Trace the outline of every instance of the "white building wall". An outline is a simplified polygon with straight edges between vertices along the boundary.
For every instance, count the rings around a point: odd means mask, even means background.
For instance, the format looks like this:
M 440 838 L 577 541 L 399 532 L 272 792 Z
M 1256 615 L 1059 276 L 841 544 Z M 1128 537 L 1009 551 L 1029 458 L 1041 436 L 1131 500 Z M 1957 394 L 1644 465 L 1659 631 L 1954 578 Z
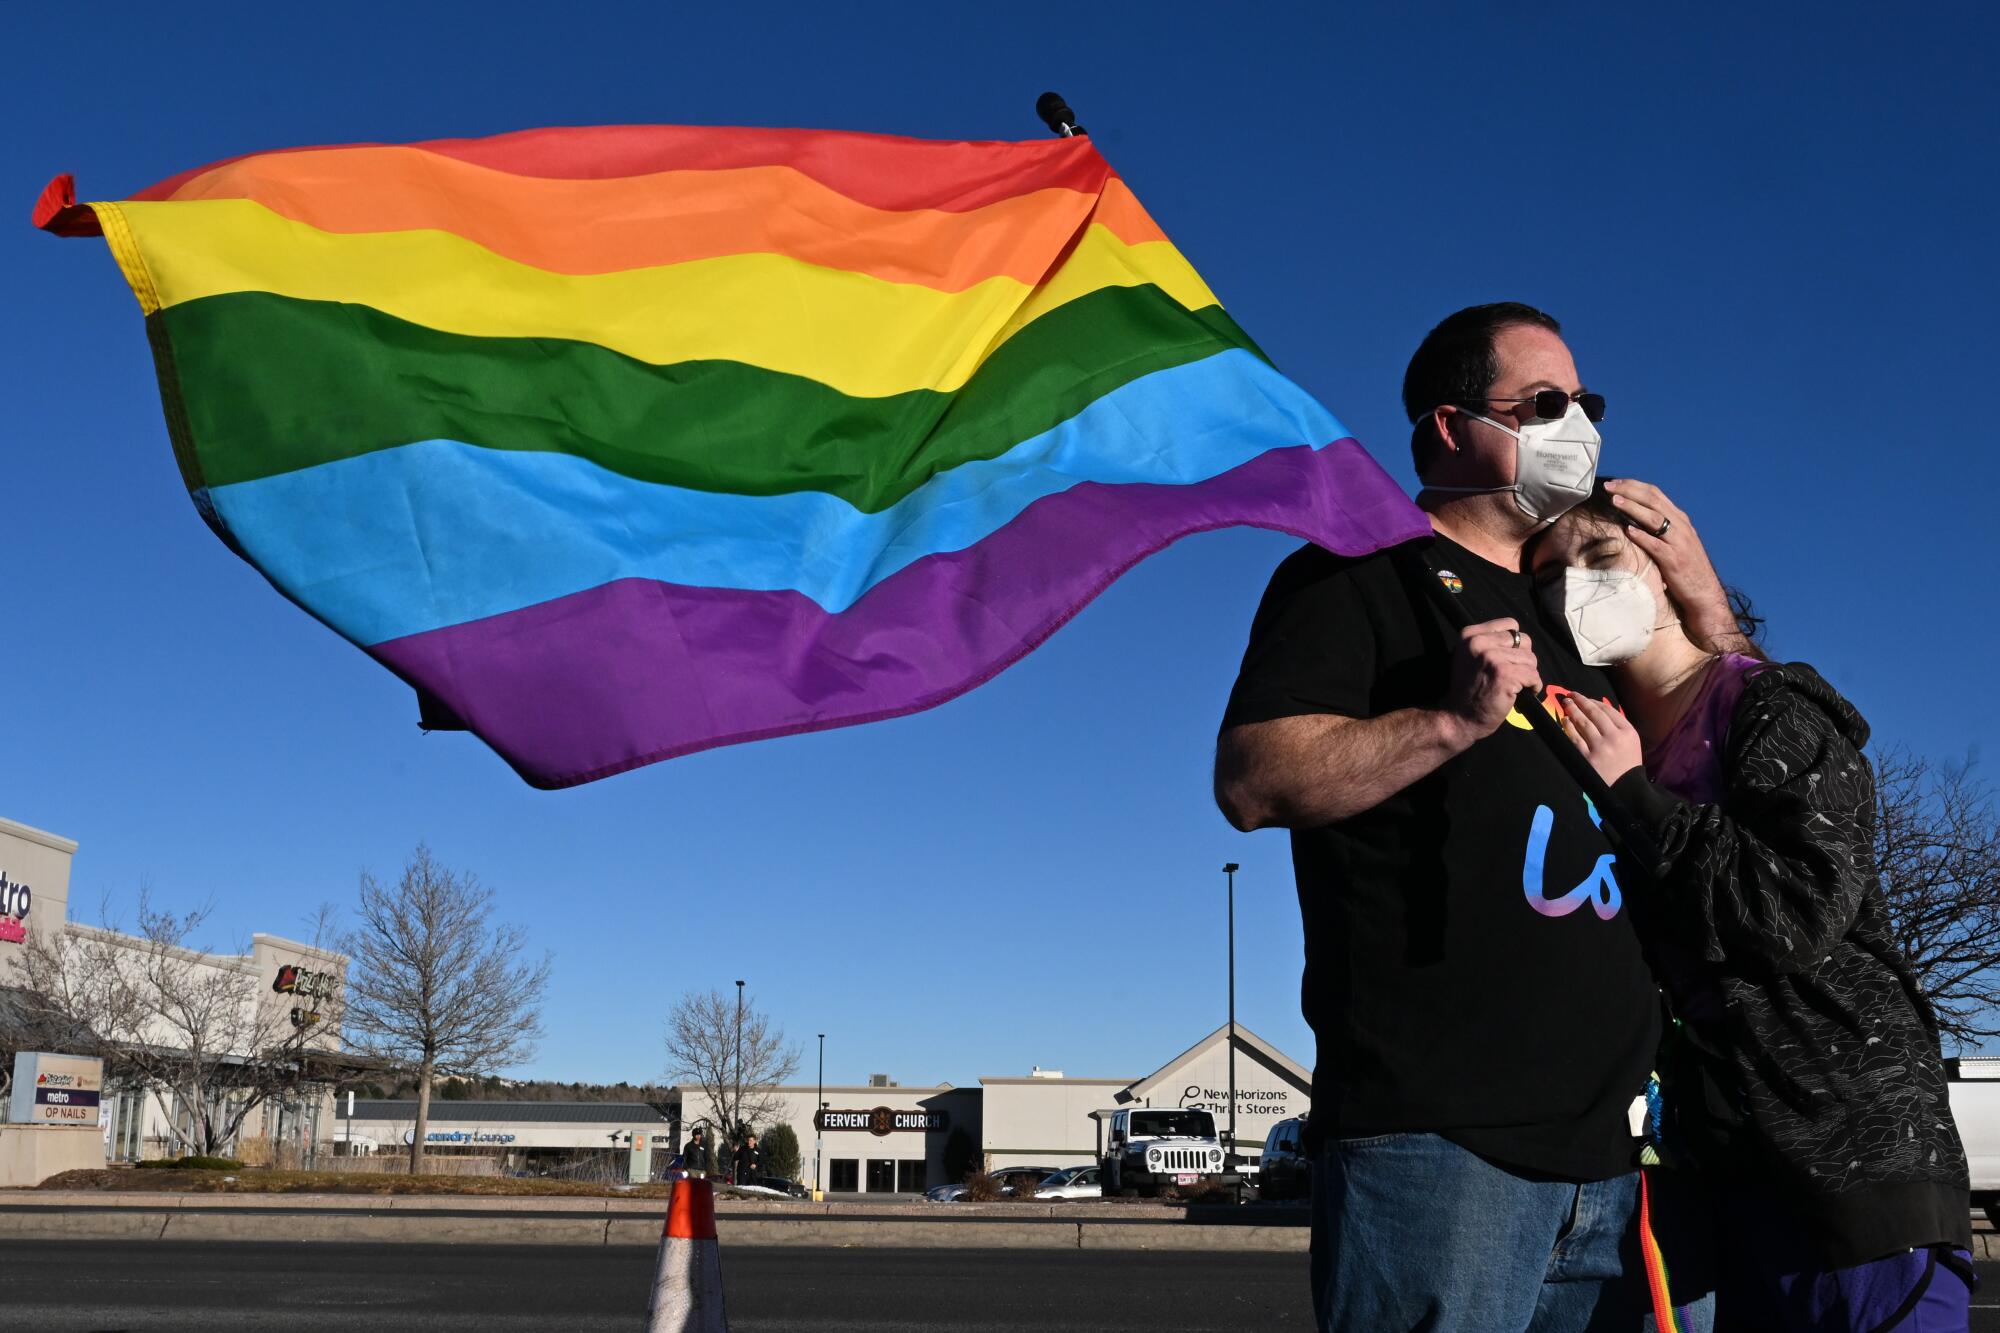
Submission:
M 924 1112 L 945 1117 L 941 1129 L 893 1129 L 885 1135 L 866 1129 L 831 1129 L 820 1135 L 814 1124 L 815 1101 L 821 1089 L 810 1085 L 781 1087 L 772 1093 L 781 1108 L 774 1120 L 789 1124 L 800 1142 L 802 1184 L 814 1187 L 815 1140 L 824 1139 L 819 1187 L 831 1193 L 916 1192 L 949 1182 L 945 1168 L 945 1148 L 955 1130 L 965 1133 L 973 1162 L 977 1164 L 980 1137 L 981 1091 L 942 1085 L 928 1087 L 825 1086 L 823 1098 L 832 1112 L 869 1112 L 882 1107 L 894 1112 Z M 712 1145 L 716 1139 L 716 1115 L 708 1096 L 697 1087 L 684 1085 L 676 1089 L 682 1099 L 681 1144 L 695 1125 L 706 1125 Z M 760 1134 L 770 1128 L 768 1123 L 758 1123 Z
M 75 938 L 116 947 L 121 968 L 137 984 L 151 965 L 185 969 L 174 983 L 232 1001 L 218 1008 L 204 1025 L 205 1049 L 235 1052 L 281 1044 L 292 1039 L 294 1010 L 322 1015 L 321 1023 L 303 1043 L 307 1049 L 339 1050 L 339 998 L 345 986 L 347 959 L 337 953 L 274 935 L 256 934 L 247 954 L 216 954 L 172 948 L 164 961 L 149 956 L 156 947 L 143 939 L 98 927 L 69 922 L 66 933 Z M 267 1099 L 244 1119 L 238 1134 L 237 1151 L 245 1150 L 244 1140 L 262 1140 L 251 1151 L 302 1160 L 316 1154 L 333 1137 L 332 1089 L 324 1086 L 299 1097 Z M 173 1132 L 173 1121 L 187 1119 L 173 1095 L 128 1089 L 106 1097 L 110 1155 L 115 1161 L 178 1155 L 186 1149 Z M 143 1040 L 156 1045 L 181 1049 L 189 1044 L 188 1019 L 160 1015 L 142 1028 Z M 323 994 L 304 996 L 274 988 L 286 966 L 322 979 Z
M 333 951 L 275 935 L 256 934 L 245 954 L 173 950 L 171 959 L 217 987 L 236 989 L 240 1003 L 217 1011 L 207 1025 L 211 1048 L 231 1050 L 291 1034 L 291 1013 L 300 997 L 272 989 L 281 967 L 289 965 L 327 976 L 329 995 L 308 997 L 312 1009 L 328 1019 L 304 1044 L 313 1049 L 339 1050 L 338 1008 L 348 960 Z M 47 943 L 66 937 L 115 947 L 122 972 L 135 981 L 142 975 L 146 942 L 130 935 L 68 920 L 71 867 L 77 843 L 0 817 L 0 985 L 19 984 L 18 966 L 23 944 L 10 939 L 16 930 Z M 179 1152 L 169 1126 L 170 1112 L 153 1093 L 105 1089 L 105 1134 L 114 1161 Z M 268 1103 L 247 1118 L 241 1134 L 298 1144 L 329 1139 L 332 1122 L 330 1088 L 291 1104 Z M 186 1032 L 164 1016 L 155 1015 L 141 1031 L 144 1039 L 160 1045 L 185 1046 Z M 21 885 L 28 889 L 26 917 L 8 917 L 5 910 L 22 902 Z
M 655 1156 L 671 1155 L 668 1124 L 664 1119 L 635 1116 L 625 1121 L 572 1122 L 475 1120 L 456 1118 L 449 1109 L 455 1105 L 479 1105 L 434 1100 L 427 1128 L 426 1153 L 478 1152 L 483 1153 L 559 1150 L 627 1151 L 624 1141 L 614 1142 L 612 1135 L 642 1135 L 656 1139 Z M 327 1137 L 336 1142 L 350 1130 L 354 1139 L 373 1141 L 380 1153 L 404 1152 L 414 1131 L 414 1117 L 366 1118 L 359 1115 L 352 1121 L 336 1116 L 328 1120 L 338 1127 Z
M 1098 1127 L 1092 1112 L 1137 1106 L 1200 1107 L 1214 1113 L 1219 1133 L 1227 1134 L 1229 1046 L 1224 1029 L 1218 1029 L 1152 1074 L 1137 1080 L 1050 1078 L 982 1078 L 984 1098 L 982 1148 L 990 1168 L 1029 1164 L 1060 1167 L 1094 1160 L 1098 1147 Z M 1310 1108 L 1310 1073 L 1239 1026 L 1236 1065 L 1238 1155 L 1255 1164 L 1269 1129 L 1282 1119 L 1306 1114 Z
M 1029 1078 L 982 1078 L 981 1083 L 984 1101 L 982 1149 L 988 1169 L 1035 1164 L 1056 1167 L 1083 1164 L 1096 1159 L 1096 1131 L 1090 1112 L 1116 1106 L 1115 1096 L 1132 1082 L 1128 1079 Z
M 0 888 L 0 985 L 9 984 L 8 976 L 24 944 L 11 939 L 16 924 L 23 932 L 46 936 L 48 932 L 60 929 L 67 918 L 71 863 L 78 844 L 71 840 L 0 817 L 0 877 L 4 877 L 6 888 Z M 22 902 L 21 888 L 26 888 L 27 916 L 7 916 L 4 909 Z
M 250 953 L 244 957 L 259 982 L 256 992 L 265 1011 L 259 1019 L 271 1029 L 283 1030 L 292 1025 L 295 1015 L 310 1021 L 311 1014 L 321 1015 L 304 1044 L 308 1049 L 341 1050 L 340 1023 L 349 959 L 335 951 L 277 935 L 254 933 Z M 286 967 L 296 969 L 290 979 L 292 988 L 282 992 L 277 987 Z
M 1309 1113 L 1311 1102 L 1310 1075 L 1247 1033 L 1237 1044 L 1235 1073 L 1237 1154 L 1254 1164 L 1259 1159 L 1266 1135 L 1281 1120 Z M 1219 1133 L 1228 1135 L 1229 1048 L 1221 1030 L 1132 1087 L 1128 1104 L 1164 1107 L 1200 1107 L 1213 1112 Z

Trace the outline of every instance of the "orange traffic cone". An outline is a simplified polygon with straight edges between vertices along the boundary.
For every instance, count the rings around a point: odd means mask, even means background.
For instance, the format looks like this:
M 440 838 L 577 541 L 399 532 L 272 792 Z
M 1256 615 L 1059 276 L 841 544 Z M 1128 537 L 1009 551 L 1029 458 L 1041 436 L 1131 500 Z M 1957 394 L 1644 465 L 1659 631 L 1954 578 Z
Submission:
M 675 1181 L 658 1259 L 647 1323 L 648 1333 L 728 1333 L 711 1182 L 703 1177 Z

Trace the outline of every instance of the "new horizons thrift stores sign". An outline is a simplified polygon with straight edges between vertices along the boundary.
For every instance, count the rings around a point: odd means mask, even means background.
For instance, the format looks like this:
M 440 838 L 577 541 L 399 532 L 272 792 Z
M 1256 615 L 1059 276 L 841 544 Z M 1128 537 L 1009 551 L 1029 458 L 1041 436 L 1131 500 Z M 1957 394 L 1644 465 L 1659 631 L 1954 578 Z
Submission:
M 814 1127 L 822 1133 L 833 1131 L 866 1131 L 882 1138 L 899 1131 L 931 1132 L 944 1130 L 948 1123 L 948 1116 L 942 1112 L 915 1110 L 897 1110 L 887 1107 L 877 1107 L 866 1110 L 822 1110 L 814 1116 Z
M 14 1060 L 14 1079 L 8 1117 L 15 1124 L 62 1125 L 95 1129 L 100 1124 L 100 1096 L 102 1084 L 102 1062 L 97 1059 L 41 1052 L 18 1052 Z

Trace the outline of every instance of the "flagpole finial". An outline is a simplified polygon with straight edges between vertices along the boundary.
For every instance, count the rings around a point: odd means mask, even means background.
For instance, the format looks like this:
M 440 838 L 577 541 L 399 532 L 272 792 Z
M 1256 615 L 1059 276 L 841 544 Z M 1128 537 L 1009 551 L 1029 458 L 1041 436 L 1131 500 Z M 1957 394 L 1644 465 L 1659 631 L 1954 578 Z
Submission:
M 1043 93 L 1037 100 L 1036 112 L 1053 133 L 1066 137 L 1086 136 L 1087 132 L 1076 120 L 1075 114 L 1060 94 L 1052 91 Z

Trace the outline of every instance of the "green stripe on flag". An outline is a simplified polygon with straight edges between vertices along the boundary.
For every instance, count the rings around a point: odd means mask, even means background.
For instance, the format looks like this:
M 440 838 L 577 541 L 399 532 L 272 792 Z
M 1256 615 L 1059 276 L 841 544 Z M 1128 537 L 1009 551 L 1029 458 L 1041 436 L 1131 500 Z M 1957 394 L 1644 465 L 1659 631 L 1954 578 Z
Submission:
M 965 386 L 953 393 L 918 391 L 881 398 L 851 397 L 810 379 L 723 360 L 651 365 L 589 343 L 556 339 L 475 337 L 438 332 L 359 305 L 304 301 L 263 293 L 236 293 L 179 304 L 151 317 L 156 339 L 169 342 L 199 480 L 215 488 L 430 439 L 453 439 L 493 449 L 569 453 L 630 477 L 704 490 L 760 495 L 823 490 L 868 513 L 884 510 L 937 474 L 972 460 L 991 458 L 1071 417 L 1096 398 L 1143 375 L 1253 343 L 1219 306 L 1188 312 L 1155 286 L 1105 288 L 1056 309 L 1004 343 Z

